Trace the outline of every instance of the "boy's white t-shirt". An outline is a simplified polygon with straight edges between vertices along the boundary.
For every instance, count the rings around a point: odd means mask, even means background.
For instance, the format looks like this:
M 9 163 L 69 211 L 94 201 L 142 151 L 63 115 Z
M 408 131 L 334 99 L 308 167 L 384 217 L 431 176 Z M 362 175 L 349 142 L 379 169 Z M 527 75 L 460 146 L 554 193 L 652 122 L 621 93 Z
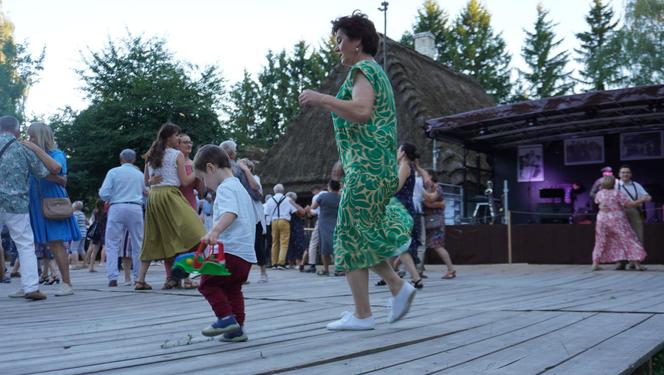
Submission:
M 236 255 L 250 263 L 257 263 L 254 247 L 256 223 L 256 217 L 254 210 L 253 201 L 237 177 L 228 177 L 217 188 L 213 212 L 213 222 L 215 226 L 218 223 L 224 213 L 232 213 L 236 215 L 236 218 L 230 226 L 219 236 L 219 240 L 224 244 L 224 253 Z

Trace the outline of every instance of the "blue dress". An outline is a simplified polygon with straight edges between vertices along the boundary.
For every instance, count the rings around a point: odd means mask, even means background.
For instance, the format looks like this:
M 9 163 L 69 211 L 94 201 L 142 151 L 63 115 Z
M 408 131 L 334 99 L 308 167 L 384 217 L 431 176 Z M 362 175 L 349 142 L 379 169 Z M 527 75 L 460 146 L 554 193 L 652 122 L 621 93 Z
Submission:
M 29 194 L 30 201 L 29 206 L 30 218 L 35 244 L 45 244 L 51 241 L 77 241 L 81 239 L 81 234 L 74 216 L 64 220 L 52 220 L 44 218 L 41 208 L 41 202 L 39 190 L 36 184 L 40 183 L 42 197 L 47 198 L 55 198 L 68 197 L 67 193 L 64 187 L 53 182 L 42 179 L 38 179 L 31 175 Z M 48 151 L 48 153 L 57 163 L 61 165 L 61 170 L 58 176 L 65 176 L 67 173 L 67 162 L 64 153 L 58 149 Z

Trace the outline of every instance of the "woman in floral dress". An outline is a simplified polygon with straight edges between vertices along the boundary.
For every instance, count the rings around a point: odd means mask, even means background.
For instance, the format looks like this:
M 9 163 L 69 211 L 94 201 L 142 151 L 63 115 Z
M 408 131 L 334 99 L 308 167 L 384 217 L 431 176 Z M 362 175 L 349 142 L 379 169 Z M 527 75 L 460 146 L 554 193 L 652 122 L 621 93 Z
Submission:
M 593 262 L 592 270 L 600 270 L 599 263 L 610 263 L 628 260 L 637 270 L 646 270 L 640 263 L 644 260 L 647 254 L 628 221 L 624 209 L 626 207 L 637 207 L 645 202 L 642 198 L 632 202 L 615 189 L 615 178 L 611 176 L 605 176 L 602 181 L 601 190 L 596 194 L 595 201 L 599 206 L 599 211 L 596 224 L 595 245 L 592 256 Z

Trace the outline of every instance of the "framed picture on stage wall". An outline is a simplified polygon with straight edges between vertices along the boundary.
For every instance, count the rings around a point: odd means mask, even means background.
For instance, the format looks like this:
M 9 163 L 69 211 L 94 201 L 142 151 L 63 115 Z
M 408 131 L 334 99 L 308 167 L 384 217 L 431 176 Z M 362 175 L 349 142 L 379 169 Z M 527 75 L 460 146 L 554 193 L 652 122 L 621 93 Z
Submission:
M 664 158 L 664 132 L 660 131 L 643 131 L 645 132 L 625 133 L 620 135 L 620 156 L 621 160 L 632 160 L 653 159 Z
M 605 159 L 604 152 L 604 136 L 597 136 L 593 137 L 589 137 L 564 140 L 564 165 L 576 165 L 591 164 L 604 163 Z
M 541 144 L 537 145 L 519 146 L 517 158 L 517 168 L 518 182 L 535 182 L 544 181 L 543 149 Z

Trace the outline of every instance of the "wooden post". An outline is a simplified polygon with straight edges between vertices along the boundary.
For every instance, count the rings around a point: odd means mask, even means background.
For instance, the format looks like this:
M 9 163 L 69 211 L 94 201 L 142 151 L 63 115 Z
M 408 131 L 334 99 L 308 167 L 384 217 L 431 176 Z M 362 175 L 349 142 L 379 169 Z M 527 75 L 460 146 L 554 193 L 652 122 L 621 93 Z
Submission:
M 508 264 L 512 264 L 512 222 L 511 211 L 508 210 L 507 213 L 507 236 L 508 244 L 507 242 L 508 252 Z

